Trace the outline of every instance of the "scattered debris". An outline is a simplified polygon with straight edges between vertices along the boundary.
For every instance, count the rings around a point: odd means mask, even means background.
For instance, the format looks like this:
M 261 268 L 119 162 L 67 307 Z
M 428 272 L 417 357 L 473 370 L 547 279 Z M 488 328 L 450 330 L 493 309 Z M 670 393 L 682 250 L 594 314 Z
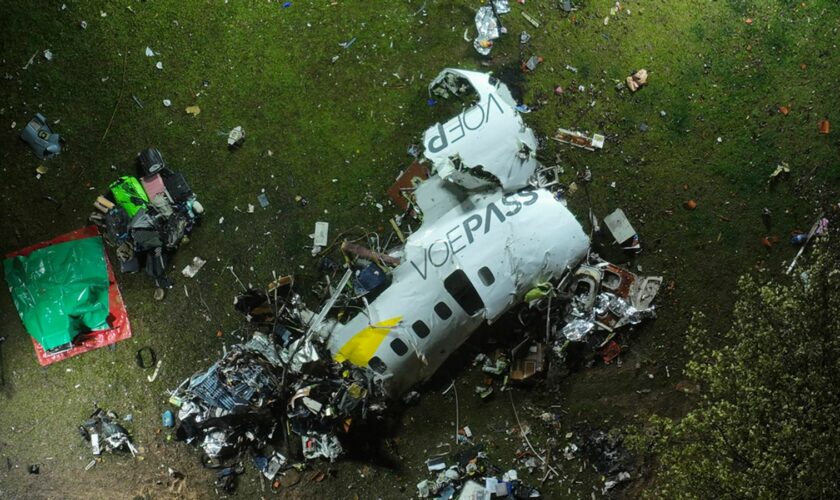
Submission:
M 46 119 L 42 114 L 38 113 L 28 123 L 21 133 L 22 140 L 27 143 L 38 158 L 43 159 L 49 159 L 61 153 L 61 145 L 63 141 L 57 133 L 54 133 L 48 124 Z
M 523 11 L 521 14 L 534 28 L 539 28 L 540 24 L 534 17 Z
M 201 111 L 200 107 L 196 105 L 192 105 L 194 106 L 189 106 L 185 108 L 185 112 L 193 116 L 197 116 Z
M 315 228 L 313 241 L 315 246 L 323 247 L 328 244 L 328 237 L 329 223 L 320 221 L 315 223 Z
M 192 263 L 188 265 L 183 269 L 181 273 L 186 277 L 191 278 L 195 277 L 199 270 L 205 265 L 207 261 L 197 256 L 193 258 Z
M 635 92 L 645 85 L 646 85 L 648 74 L 647 70 L 641 69 L 626 78 L 625 82 L 627 86 L 631 92 Z
M 532 56 L 522 64 L 522 68 L 523 72 L 532 72 L 536 70 L 539 64 L 543 62 L 543 58 L 538 56 Z
M 159 359 L 155 365 L 155 369 L 152 374 L 152 375 L 147 376 L 147 381 L 150 383 L 155 381 L 160 371 L 162 364 L 163 359 Z
M 773 183 L 786 176 L 791 172 L 790 168 L 787 162 L 782 162 L 777 165 L 773 172 L 770 175 L 768 179 L 768 190 L 772 185 Z
M 819 130 L 820 134 L 829 134 L 830 132 L 830 122 L 828 119 L 824 119 L 819 122 Z
M 342 245 L 329 244 L 327 223 L 318 221 L 313 238 L 325 279 L 311 290 L 321 302 L 317 310 L 309 310 L 292 288 L 291 276 L 277 278 L 262 291 L 244 286 L 233 306 L 244 315 L 253 334 L 245 341 L 226 348 L 220 360 L 190 377 L 171 393 L 170 402 L 178 408 L 176 438 L 200 446 L 212 464 L 236 464 L 246 452 L 269 480 L 292 467 L 276 443 L 299 441 L 304 458 L 336 460 L 344 451 L 341 438 L 360 422 L 380 420 L 392 400 L 399 399 L 432 374 L 482 323 L 495 321 L 515 308 L 534 311 L 519 318 L 529 331 L 545 331 L 545 340 L 526 339 L 509 353 L 484 358 L 483 372 L 492 377 L 523 381 L 545 372 L 547 352 L 555 353 L 553 362 L 565 362 L 571 342 L 583 343 L 612 361 L 621 349 L 610 341 L 614 330 L 655 316 L 653 302 L 663 278 L 641 277 L 603 260 L 589 251 L 590 241 L 573 215 L 558 198 L 565 187 L 539 181 L 543 168 L 536 159 L 537 139 L 515 111 L 516 103 L 505 85 L 485 74 L 447 68 L 430 84 L 430 94 L 441 98 L 477 96 L 478 102 L 444 124 L 435 124 L 424 133 L 424 157 L 432 166 L 427 180 L 420 169 L 401 175 L 392 195 L 422 215 L 422 224 L 400 239 L 366 233 L 355 239 L 341 233 Z M 499 476 L 487 468 L 484 451 L 478 445 L 457 455 L 435 456 L 426 465 L 438 478 L 418 483 L 418 494 L 450 498 L 469 489 L 522 498 L 538 497 L 540 493 L 519 481 L 516 469 Z M 558 472 L 532 447 L 517 414 L 518 431 L 550 475 Z M 473 433 L 455 417 L 456 442 L 469 443 Z M 476 394 L 483 399 L 498 394 L 492 384 L 476 385 Z M 635 246 L 639 238 L 624 217 L 622 230 Z M 443 283 L 441 290 L 427 284 L 430 277 Z M 540 466 L 536 460 L 524 461 L 527 467 Z M 459 128 L 463 135 L 446 135 Z M 506 255 L 521 256 L 508 262 Z M 484 476 L 484 484 L 472 480 Z
M 156 365 L 157 359 L 156 352 L 152 348 L 147 346 L 140 349 L 136 352 L 135 359 L 137 365 L 142 369 L 147 369 L 152 367 Z
M 591 138 L 581 132 L 568 130 L 560 127 L 553 138 L 556 141 L 585 149 L 593 152 L 596 149 L 602 149 L 605 141 L 605 136 L 595 133 Z
M 269 205 L 269 201 L 266 194 L 262 193 L 257 196 L 258 201 L 260 205 L 263 209 L 267 208 Z
M 131 452 L 133 456 L 137 456 L 138 451 L 133 444 L 126 429 L 117 423 L 118 417 L 112 412 L 96 408 L 91 417 L 87 420 L 79 427 L 79 431 L 82 438 L 90 442 L 93 454 L 98 457 L 102 452 L 103 446 L 105 450 L 113 452 L 125 449 Z
M 501 33 L 504 33 L 499 16 L 510 11 L 508 0 L 489 0 L 487 5 L 480 7 L 476 13 L 475 20 L 477 35 L 473 42 L 473 46 L 478 53 L 485 56 L 489 55 L 493 46 L 494 41 L 499 38 Z
M 102 228 L 105 241 L 117 250 L 121 271 L 129 273 L 138 272 L 142 269 L 154 280 L 157 290 L 171 289 L 172 283 L 165 275 L 171 256 L 192 231 L 205 211 L 182 174 L 168 169 L 158 149 L 150 148 L 138 153 L 137 160 L 140 177 L 124 176 L 111 183 L 107 194 L 98 198 L 94 205 L 98 211 L 90 219 Z M 156 297 L 164 292 L 155 292 Z
M 245 133 L 241 126 L 234 127 L 229 133 L 227 139 L 228 147 L 231 149 L 235 149 L 242 146 L 244 142 L 245 138 Z
M 798 259 L 802 254 L 807 246 L 814 237 L 827 233 L 829 221 L 821 214 L 817 220 L 812 226 L 803 242 L 801 242 L 801 247 L 786 270 L 786 274 L 790 274 L 795 266 Z

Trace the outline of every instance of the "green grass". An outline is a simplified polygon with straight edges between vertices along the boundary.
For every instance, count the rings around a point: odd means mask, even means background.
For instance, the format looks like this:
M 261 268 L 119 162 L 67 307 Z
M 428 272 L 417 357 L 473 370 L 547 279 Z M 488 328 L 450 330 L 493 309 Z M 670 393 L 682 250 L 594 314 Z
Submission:
M 0 91 L 0 169 L 7 185 L 0 193 L 0 251 L 9 251 L 84 226 L 93 200 L 116 176 L 133 173 L 134 154 L 148 146 L 158 147 L 172 167 L 185 173 L 209 214 L 172 264 L 178 271 L 197 254 L 210 261 L 194 281 L 176 275 L 176 285 L 162 304 L 151 301 L 152 285 L 143 275 L 119 276 L 135 335 L 112 351 L 102 350 L 40 369 L 7 294 L 0 294 L 3 384 L 0 405 L 0 456 L 11 459 L 11 472 L 0 461 L 0 492 L 15 498 L 103 496 L 167 495 L 165 466 L 188 470 L 191 496 L 208 497 L 210 475 L 196 468 L 194 450 L 167 442 L 156 430 L 167 399 L 164 391 L 217 358 L 239 324 L 230 304 L 239 286 L 224 266 L 231 264 L 244 283 L 264 284 L 272 274 L 294 272 L 305 287 L 319 277 L 307 248 L 315 221 L 330 221 L 332 235 L 352 227 L 385 228 L 393 208 L 380 214 L 373 204 L 386 202 L 384 191 L 410 159 L 405 152 L 435 120 L 447 119 L 444 105 L 427 106 L 427 82 L 446 66 L 486 69 L 462 37 L 478 2 L 428 2 L 427 15 L 415 14 L 423 2 L 296 1 L 285 10 L 279 2 L 206 1 L 92 2 L 20 2 L 0 1 L 2 49 Z M 597 216 L 622 206 L 641 235 L 645 251 L 629 264 L 663 276 L 675 287 L 660 296 L 660 318 L 632 336 L 623 367 L 595 368 L 572 376 L 560 388 L 570 427 L 583 422 L 616 427 L 653 412 L 679 414 L 691 401 L 673 391 L 683 360 L 681 341 L 693 310 L 703 310 L 720 328 L 728 322 L 735 276 L 762 264 L 776 273 L 793 252 L 784 242 L 790 229 L 807 229 L 815 215 L 809 199 L 836 197 L 839 176 L 836 134 L 818 135 L 816 122 L 838 110 L 836 33 L 840 20 L 835 2 L 727 1 L 622 2 L 626 12 L 602 24 L 613 1 L 589 0 L 571 17 L 556 11 L 554 2 L 527 2 L 502 19 L 510 33 L 496 45 L 489 69 L 499 73 L 533 53 L 546 58 L 536 72 L 526 76 L 525 100 L 532 105 L 541 95 L 548 104 L 524 118 L 542 136 L 562 126 L 608 134 L 605 150 L 595 153 L 566 149 L 549 140 L 540 155 L 550 162 L 558 152 L 567 183 L 587 165 L 595 175 L 587 193 Z M 424 474 L 421 466 L 427 450 L 450 435 L 450 403 L 433 394 L 403 416 L 396 436 L 406 460 L 398 472 L 376 466 L 371 479 L 359 479 L 360 462 L 338 464 L 340 479 L 296 488 L 299 496 L 403 497 Z M 90 453 L 74 431 L 95 403 L 135 418 L 130 427 L 148 457 L 138 464 L 117 456 L 83 474 Z M 37 160 L 17 138 L 21 127 L 40 110 L 68 142 L 63 155 L 46 163 L 50 173 L 36 181 Z M 485 428 L 512 418 L 506 396 L 486 404 L 465 403 L 485 438 L 498 444 L 492 456 L 508 468 L 516 443 Z M 158 380 L 149 384 L 132 359 L 137 348 L 152 345 L 165 360 Z M 762 207 L 772 208 L 776 233 L 783 241 L 768 253 L 760 244 Z M 650 71 L 649 85 L 635 94 L 615 91 L 615 83 L 642 66 Z M 581 473 L 585 484 L 544 486 L 554 496 L 586 497 L 598 478 Z M 223 134 L 238 124 L 248 133 L 243 149 L 228 152 Z M 794 175 L 768 191 L 767 177 L 781 160 L 790 163 Z M 540 389 L 516 392 L 523 404 L 555 402 Z M 252 214 L 238 213 L 264 189 L 271 205 Z M 583 221 L 590 205 L 582 189 L 569 204 Z M 251 473 L 240 491 L 243 498 L 260 491 Z M 25 465 L 43 463 L 41 476 L 26 476 Z M 521 29 L 533 35 L 529 48 L 517 44 Z M 540 19 L 536 30 L 518 13 L 524 10 Z M 581 95 L 569 90 L 592 84 L 595 91 Z M 190 104 L 202 107 L 196 118 L 183 112 Z M 686 199 L 697 199 L 698 210 L 683 210 Z M 337 45 L 355 36 L 358 40 L 346 51 Z M 787 118 L 776 112 L 781 104 L 792 106 Z M 306 208 L 294 203 L 297 194 L 311 201 Z M 48 47 L 56 56 L 50 63 L 40 55 Z M 557 84 L 568 90 L 562 98 L 552 95 Z M 213 313 L 208 322 L 198 291 Z M 60 208 L 41 197 L 48 195 L 64 202 Z M 146 45 L 161 54 L 146 58 Z M 21 69 L 36 51 L 35 63 Z

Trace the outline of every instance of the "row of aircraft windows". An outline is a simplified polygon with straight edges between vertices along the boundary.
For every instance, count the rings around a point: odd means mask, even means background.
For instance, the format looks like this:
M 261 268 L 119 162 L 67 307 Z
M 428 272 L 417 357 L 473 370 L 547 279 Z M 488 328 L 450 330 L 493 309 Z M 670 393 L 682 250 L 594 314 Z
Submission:
M 474 287 L 467 277 L 464 271 L 459 269 L 450 274 L 444 281 L 444 287 L 453 299 L 471 316 L 484 308 L 484 304 Z M 422 320 L 416 320 L 411 327 L 413 332 L 422 340 L 430 334 L 429 326 Z M 434 311 L 441 320 L 446 321 L 452 316 L 452 310 L 445 302 L 441 301 L 434 306 Z M 495 281 L 495 277 L 487 266 L 479 269 L 478 276 L 483 285 L 489 288 Z M 408 351 L 408 346 L 400 338 L 394 338 L 390 344 L 391 349 L 399 356 L 404 356 Z M 375 356 L 369 360 L 369 366 L 375 371 L 381 374 L 388 370 L 385 364 L 379 357 Z

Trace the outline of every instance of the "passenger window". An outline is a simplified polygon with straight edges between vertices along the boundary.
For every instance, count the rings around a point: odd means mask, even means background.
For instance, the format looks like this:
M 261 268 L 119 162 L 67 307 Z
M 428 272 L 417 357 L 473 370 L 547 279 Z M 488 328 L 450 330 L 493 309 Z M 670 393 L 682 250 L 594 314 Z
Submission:
M 451 316 L 452 312 L 446 303 L 442 302 L 438 302 L 435 306 L 434 309 L 437 314 L 441 319 L 446 320 Z
M 480 279 L 485 286 L 490 286 L 496 281 L 490 269 L 486 266 L 479 269 L 478 274 Z
M 395 338 L 390 344 L 392 349 L 397 355 L 402 356 L 406 354 L 408 350 L 408 348 L 404 342 L 400 338 Z
M 412 324 L 412 328 L 415 334 L 420 338 L 425 338 L 429 335 L 430 331 L 428 327 L 422 320 L 418 320 Z
M 449 275 L 444 281 L 444 287 L 456 302 L 471 316 L 484 308 L 484 303 L 463 270 L 458 269 Z
M 380 374 L 384 374 L 387 369 L 387 367 L 383 361 L 379 357 L 375 356 L 369 360 L 368 365 L 371 369 Z

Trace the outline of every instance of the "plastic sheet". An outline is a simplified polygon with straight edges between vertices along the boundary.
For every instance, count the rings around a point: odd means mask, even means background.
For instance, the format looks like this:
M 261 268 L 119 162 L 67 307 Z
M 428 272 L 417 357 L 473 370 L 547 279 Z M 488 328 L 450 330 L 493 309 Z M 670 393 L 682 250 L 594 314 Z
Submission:
M 107 317 L 107 328 L 79 335 L 74 339 L 72 348 L 63 352 L 50 355 L 33 337 L 33 345 L 40 365 L 45 366 L 83 353 L 91 350 L 107 346 L 131 337 L 132 333 L 126 309 L 110 262 L 103 250 L 108 282 L 108 295 L 109 313 Z M 37 250 L 60 243 L 86 238 L 99 237 L 100 233 L 96 226 L 89 226 L 57 237 L 8 254 L 6 258 L 28 255 Z
M 3 260 L 5 277 L 19 314 L 28 332 L 48 350 L 67 344 L 77 335 L 86 331 L 100 330 L 107 326 L 108 306 L 108 279 L 102 240 L 98 238 L 83 238 L 53 244 L 33 251 L 27 255 L 20 255 Z

